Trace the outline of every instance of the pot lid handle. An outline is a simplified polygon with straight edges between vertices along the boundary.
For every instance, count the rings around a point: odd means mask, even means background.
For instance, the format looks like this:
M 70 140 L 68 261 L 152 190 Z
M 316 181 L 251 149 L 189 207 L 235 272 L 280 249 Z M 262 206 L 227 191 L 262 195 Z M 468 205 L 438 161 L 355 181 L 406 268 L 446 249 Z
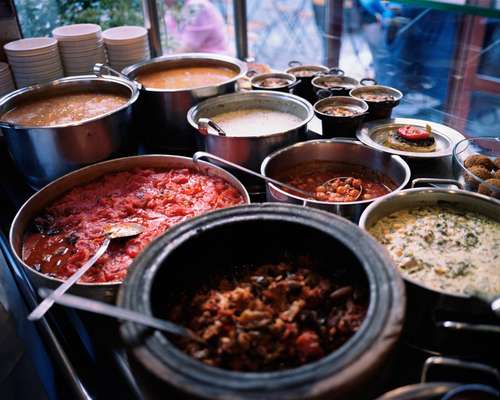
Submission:
M 498 370 L 494 368 L 484 364 L 475 362 L 465 361 L 453 358 L 437 356 L 433 356 L 426 359 L 422 368 L 421 381 L 423 383 L 428 382 L 429 369 L 433 369 L 437 366 L 442 366 L 456 368 L 483 373 L 488 376 L 493 377 L 496 383 L 500 385 L 500 374 Z

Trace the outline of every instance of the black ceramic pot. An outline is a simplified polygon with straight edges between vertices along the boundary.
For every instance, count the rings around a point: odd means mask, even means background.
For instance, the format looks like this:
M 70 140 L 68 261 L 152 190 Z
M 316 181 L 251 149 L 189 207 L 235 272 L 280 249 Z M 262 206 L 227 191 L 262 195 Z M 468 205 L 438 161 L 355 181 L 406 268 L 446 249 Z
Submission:
M 276 372 L 257 373 L 235 372 L 206 365 L 183 353 L 161 332 L 153 332 L 135 323 L 122 323 L 121 333 L 135 360 L 167 387 L 172 386 L 189 397 L 227 399 L 302 399 L 323 398 L 334 399 L 357 398 L 388 364 L 388 359 L 400 335 L 405 306 L 404 286 L 384 249 L 367 234 L 348 221 L 325 212 L 304 207 L 280 204 L 258 204 L 217 211 L 178 225 L 152 243 L 134 262 L 118 297 L 118 305 L 150 315 L 164 316 L 168 297 L 172 298 L 179 289 L 200 284 L 215 271 L 231 272 L 237 266 L 279 259 L 285 254 L 315 254 L 328 272 L 335 273 L 337 267 L 348 265 L 353 277 L 363 279 L 369 289 L 369 306 L 366 318 L 357 333 L 337 350 L 319 360 L 300 367 Z
M 365 119 L 367 121 L 382 119 L 387 119 L 391 117 L 393 108 L 397 106 L 404 95 L 398 90 L 391 87 L 378 85 L 369 85 L 367 86 L 361 86 L 351 90 L 350 92 L 350 96 L 363 100 L 367 103 L 369 107 L 368 114 Z M 381 96 L 385 96 L 386 100 L 375 100 L 375 98 Z M 368 98 L 367 96 L 376 96 L 372 99 Z

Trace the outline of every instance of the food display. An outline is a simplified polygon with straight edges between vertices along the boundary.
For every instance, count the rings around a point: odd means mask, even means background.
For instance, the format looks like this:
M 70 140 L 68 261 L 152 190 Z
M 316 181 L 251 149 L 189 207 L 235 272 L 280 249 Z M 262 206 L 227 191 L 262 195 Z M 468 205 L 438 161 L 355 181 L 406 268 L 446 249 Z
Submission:
M 471 290 L 476 290 L 489 295 L 500 295 L 500 223 L 481 214 L 444 205 L 418 207 L 400 210 L 382 218 L 369 228 L 369 232 L 388 249 L 403 275 L 408 278 L 430 288 L 452 294 L 465 295 Z
M 189 328 L 205 340 L 205 344 L 182 339 L 174 339 L 179 347 L 192 357 L 209 365 L 236 371 L 262 372 L 293 368 L 319 359 L 331 353 L 344 344 L 360 327 L 366 315 L 369 297 L 367 289 L 364 285 L 327 275 L 311 257 L 298 257 L 280 262 L 261 265 L 244 265 L 233 276 L 215 275 L 200 288 L 183 293 L 171 307 L 167 314 L 169 319 Z
M 229 136 L 263 136 L 283 132 L 295 128 L 303 123 L 303 120 L 294 114 L 270 109 L 258 108 L 250 108 L 241 110 L 225 112 L 210 118 L 219 125 L 225 132 Z
M 282 87 L 286 86 L 290 84 L 290 81 L 286 79 L 280 78 L 266 78 L 258 82 L 258 85 L 264 88 L 273 88 Z
M 362 167 L 354 165 L 348 165 L 322 161 L 313 161 L 298 165 L 283 173 L 280 177 L 281 181 L 305 191 L 311 192 L 311 198 L 321 201 L 334 202 L 347 202 L 359 200 L 370 200 L 384 195 L 389 193 L 396 188 L 396 185 L 388 178 Z M 333 181 L 325 185 L 325 183 L 339 177 L 349 177 L 349 179 L 342 181 Z
M 499 167 L 500 163 L 500 156 L 493 159 L 487 156 L 479 154 L 472 154 L 465 159 L 464 164 L 470 174 L 465 174 L 464 177 L 468 187 L 478 192 L 478 193 L 500 198 L 500 171 Z
M 80 92 L 82 93 L 63 93 L 36 99 L 25 101 L 0 116 L 1 120 L 18 125 L 37 127 L 48 127 L 68 124 L 77 123 L 96 117 L 102 116 L 123 106 L 129 101 L 129 98 L 118 94 Z
M 432 134 L 432 128 L 427 124 L 425 129 L 409 125 L 404 125 L 386 132 L 385 138 L 381 136 L 382 143 L 383 145 L 396 150 L 412 152 L 432 152 L 436 151 L 436 141 Z
M 369 102 L 377 102 L 392 101 L 396 100 L 396 97 L 392 95 L 381 93 L 360 93 L 357 97 Z
M 346 117 L 353 116 L 359 113 L 359 111 L 351 107 L 341 106 L 325 106 L 327 107 L 323 107 L 320 111 L 325 114 L 334 116 L 339 117 Z
M 212 67 L 190 66 L 188 67 L 171 68 L 160 70 L 139 72 L 136 79 L 147 88 L 158 89 L 185 90 L 198 88 L 208 86 L 215 86 L 226 82 L 236 77 L 238 73 L 232 69 L 220 66 Z
M 138 168 L 129 171 L 110 173 L 90 183 L 74 188 L 46 208 L 44 212 L 34 219 L 32 230 L 25 234 L 22 249 L 22 258 L 25 263 L 35 270 L 52 277 L 64 279 L 72 274 L 93 255 L 104 239 L 103 231 L 110 223 L 133 222 L 142 225 L 145 231 L 133 238 L 113 241 L 108 250 L 83 277 L 80 281 L 88 283 L 120 282 L 125 278 L 129 264 L 150 242 L 170 227 L 189 218 L 212 210 L 244 203 L 244 198 L 238 190 L 223 179 L 186 168 L 154 169 Z

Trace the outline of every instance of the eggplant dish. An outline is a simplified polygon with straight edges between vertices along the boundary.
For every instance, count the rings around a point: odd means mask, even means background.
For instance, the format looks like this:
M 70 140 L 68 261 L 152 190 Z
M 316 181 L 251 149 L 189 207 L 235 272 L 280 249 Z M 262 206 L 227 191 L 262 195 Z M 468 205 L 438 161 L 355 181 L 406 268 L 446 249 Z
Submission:
M 397 150 L 411 152 L 432 152 L 436 151 L 436 143 L 435 139 L 432 135 L 431 127 L 428 125 L 423 129 L 413 126 L 406 125 L 389 131 L 382 144 L 390 148 Z
M 349 273 L 349 268 L 335 268 L 328 275 L 309 257 L 303 256 L 277 263 L 254 266 L 244 266 L 237 269 L 235 274 L 215 276 L 201 287 L 174 299 L 167 314 L 168 318 L 189 328 L 204 339 L 207 343 L 203 344 L 182 338 L 174 338 L 175 343 L 187 354 L 209 365 L 231 370 L 263 372 L 292 368 L 320 359 L 343 345 L 360 327 L 366 315 L 369 299 L 366 285 L 356 282 Z

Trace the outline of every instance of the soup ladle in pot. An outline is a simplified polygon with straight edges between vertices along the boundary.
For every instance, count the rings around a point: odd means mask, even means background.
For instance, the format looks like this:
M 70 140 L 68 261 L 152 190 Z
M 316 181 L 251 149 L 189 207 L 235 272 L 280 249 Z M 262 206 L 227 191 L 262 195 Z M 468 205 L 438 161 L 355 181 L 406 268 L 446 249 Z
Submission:
M 208 134 L 208 129 L 209 127 L 213 128 L 217 132 L 219 136 L 227 136 L 227 135 L 223 129 L 216 123 L 212 120 L 208 118 L 200 118 L 197 123 L 198 127 L 198 130 L 201 134 L 206 135 Z
M 108 316 L 122 320 L 130 321 L 162 331 L 191 339 L 200 343 L 206 343 L 203 339 L 187 328 L 169 321 L 157 318 L 124 308 L 98 301 L 89 299 L 82 297 L 69 294 L 63 294 L 56 297 L 54 301 L 59 304 L 69 307 L 102 315 Z M 46 299 L 54 295 L 54 291 L 44 288 L 40 288 L 39 291 L 40 296 Z
M 136 223 L 129 223 L 123 222 L 109 225 L 105 228 L 103 233 L 105 238 L 103 242 L 92 257 L 86 262 L 63 283 L 39 304 L 28 316 L 28 320 L 33 321 L 41 319 L 58 298 L 73 286 L 97 261 L 105 252 L 113 239 L 129 237 L 135 236 L 143 232 L 144 228 L 140 225 Z
M 317 193 L 315 193 L 303 190 L 296 187 L 277 180 L 266 176 L 249 169 L 207 152 L 200 151 L 193 154 L 193 161 L 196 162 L 202 158 L 211 159 L 249 174 L 257 177 L 265 181 L 298 193 L 305 197 L 316 199 L 318 199 Z M 351 177 L 337 177 L 324 182 L 318 187 L 326 185 L 331 187 L 331 185 L 334 181 L 341 180 L 338 182 L 344 182 L 348 179 L 354 179 Z M 359 184 L 359 192 L 353 201 L 356 201 L 361 196 L 363 188 Z

